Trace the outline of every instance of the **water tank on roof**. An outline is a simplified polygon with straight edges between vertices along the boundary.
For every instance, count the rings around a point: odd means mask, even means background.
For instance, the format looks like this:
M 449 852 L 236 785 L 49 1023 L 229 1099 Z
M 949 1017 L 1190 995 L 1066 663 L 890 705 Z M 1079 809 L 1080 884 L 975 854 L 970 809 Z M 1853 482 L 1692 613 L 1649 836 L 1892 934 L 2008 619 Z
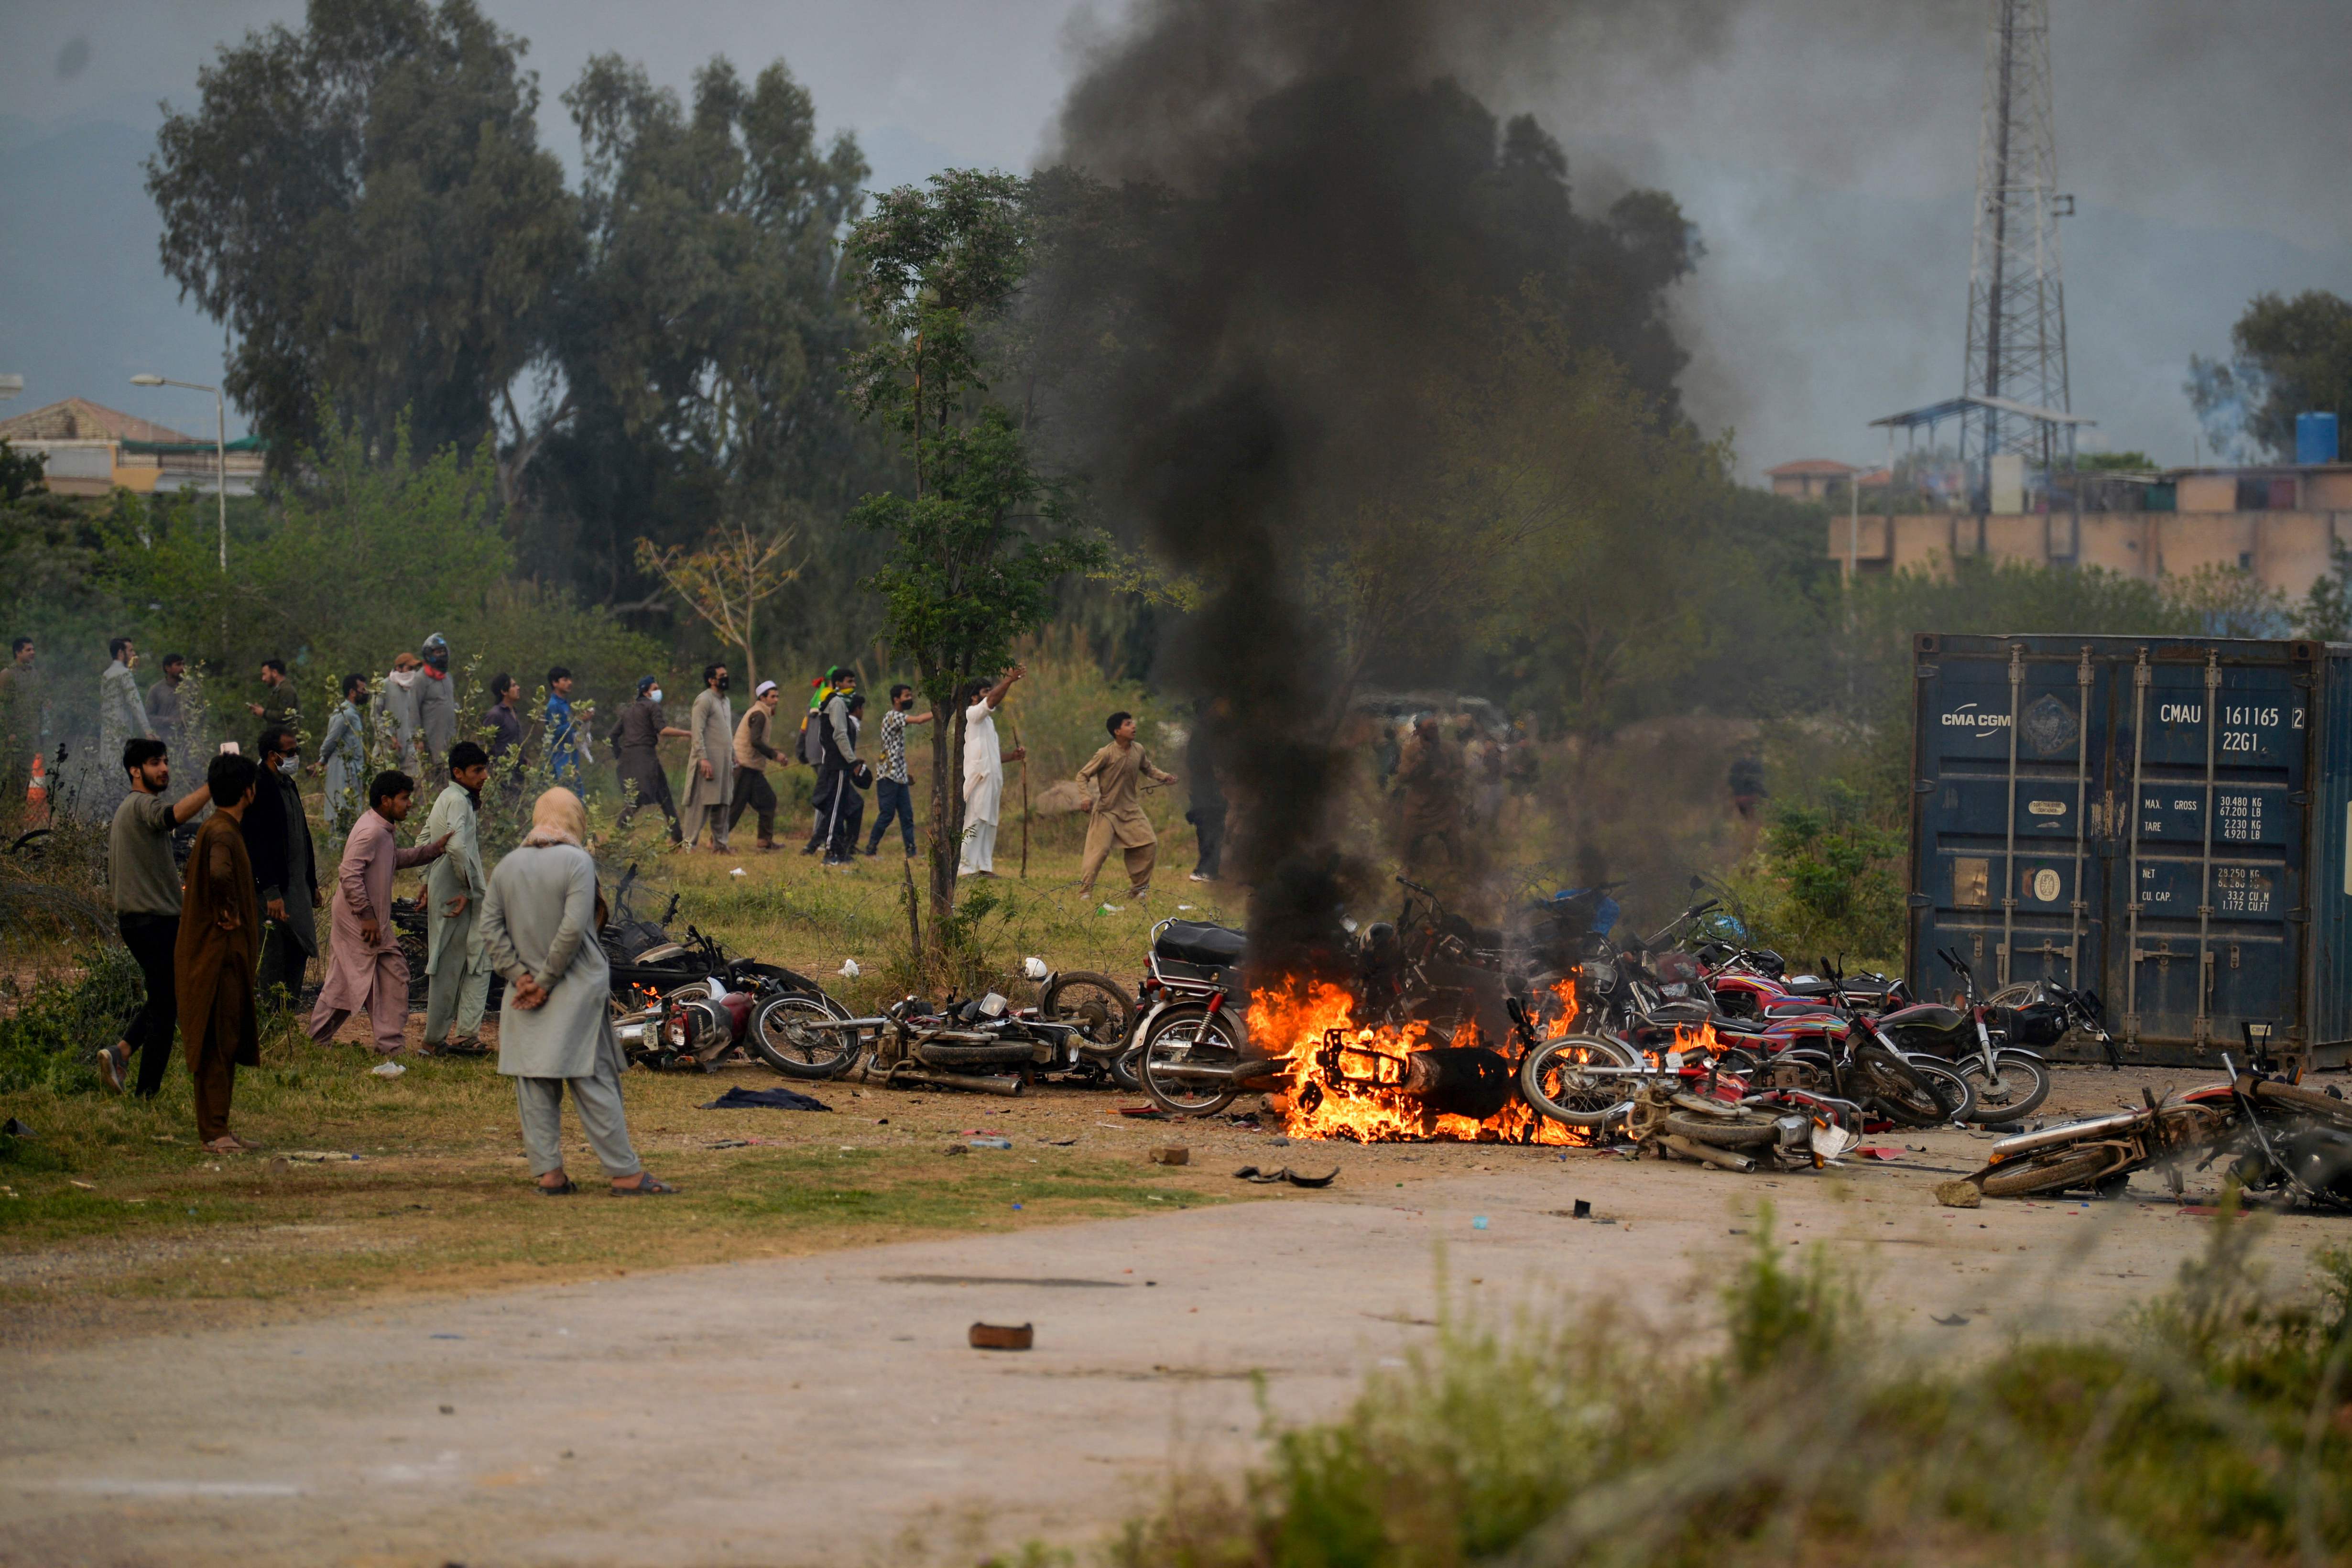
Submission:
M 2300 465 L 2331 464 L 2339 460 L 2339 416 L 2334 412 L 2306 412 L 2296 416 L 2296 462 Z

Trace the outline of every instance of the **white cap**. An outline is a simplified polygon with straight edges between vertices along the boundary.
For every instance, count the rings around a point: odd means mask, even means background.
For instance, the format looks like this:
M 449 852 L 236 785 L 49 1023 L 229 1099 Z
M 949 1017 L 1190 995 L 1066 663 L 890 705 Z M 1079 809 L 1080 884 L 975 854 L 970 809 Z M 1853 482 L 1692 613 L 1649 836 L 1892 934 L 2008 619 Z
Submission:
M 755 698 L 761 697 L 777 689 L 777 683 L 772 680 L 766 680 L 759 683 L 755 689 L 754 694 Z

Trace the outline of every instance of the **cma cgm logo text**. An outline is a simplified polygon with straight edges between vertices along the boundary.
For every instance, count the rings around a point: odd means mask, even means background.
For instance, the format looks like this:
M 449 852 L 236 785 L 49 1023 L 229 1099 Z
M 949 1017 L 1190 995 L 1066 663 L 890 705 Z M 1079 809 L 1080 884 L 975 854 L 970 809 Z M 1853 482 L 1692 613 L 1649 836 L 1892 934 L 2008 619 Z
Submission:
M 1940 715 L 1943 727 L 1967 729 L 1980 734 L 1986 733 L 2008 727 L 2011 721 L 2009 714 L 1990 711 L 1979 711 L 1974 702 Z

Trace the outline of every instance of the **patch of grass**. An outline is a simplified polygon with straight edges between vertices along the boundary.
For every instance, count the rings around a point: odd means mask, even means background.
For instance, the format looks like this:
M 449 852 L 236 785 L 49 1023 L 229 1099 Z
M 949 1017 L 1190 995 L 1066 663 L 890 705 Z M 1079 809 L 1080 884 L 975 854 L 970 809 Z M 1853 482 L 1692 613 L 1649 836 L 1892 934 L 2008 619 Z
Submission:
M 1934 1357 L 1876 1336 L 1856 1308 L 1857 1294 L 1816 1249 L 1792 1268 L 1766 1226 L 1723 1293 L 1726 1332 L 1719 1340 L 1631 1323 L 1585 1303 L 1496 1325 L 1449 1313 L 1433 1347 L 1399 1372 L 1377 1373 L 1341 1419 L 1274 1432 L 1271 1459 L 1236 1489 L 1181 1479 L 1166 1510 L 1133 1523 L 1100 1554 L 1118 1568 L 1403 1568 L 1486 1561 L 1633 1565 L 1884 1562 L 2217 1563 L 2345 1562 L 2352 1539 L 2352 1254 L 2325 1254 L 2317 1298 L 2283 1300 L 2248 1271 L 2249 1221 L 2223 1219 L 2212 1247 L 2158 1306 L 2112 1333 L 2074 1341 L 2016 1342 L 1986 1360 Z
M 511 1083 L 483 1061 L 420 1058 L 396 1080 L 373 1078 L 370 1051 L 315 1044 L 282 1023 L 265 1037 L 262 1067 L 239 1072 L 233 1124 L 264 1146 L 258 1154 L 216 1157 L 197 1145 L 185 1073 L 171 1073 L 157 1101 L 25 1090 L 0 1096 L 0 1111 L 30 1123 L 32 1136 L 0 1139 L 0 1302 L 74 1305 L 89 1299 L 269 1300 L 391 1289 L 460 1288 L 803 1252 L 942 1232 L 1003 1229 L 1219 1202 L 1202 1176 L 1143 1164 L 1131 1145 L 1084 1135 L 1097 1104 L 1075 1093 L 1006 1102 L 814 1085 L 834 1113 L 698 1110 L 730 1077 L 630 1073 L 624 1082 L 635 1142 L 649 1167 L 683 1190 L 674 1198 L 614 1201 L 572 1126 L 564 1143 L 580 1194 L 552 1201 L 530 1194 Z M 961 1152 L 969 1127 L 1003 1124 L 1015 1149 Z M 310 1151 L 360 1154 L 359 1160 L 313 1163 L 285 1156 Z

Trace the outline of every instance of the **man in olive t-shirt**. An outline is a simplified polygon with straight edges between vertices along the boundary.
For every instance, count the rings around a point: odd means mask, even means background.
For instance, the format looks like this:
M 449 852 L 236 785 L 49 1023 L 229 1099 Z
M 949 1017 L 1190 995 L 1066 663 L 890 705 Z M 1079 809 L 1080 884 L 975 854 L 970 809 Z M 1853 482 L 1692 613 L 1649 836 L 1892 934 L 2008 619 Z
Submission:
M 124 1088 L 132 1052 L 141 1053 L 137 1093 L 151 1099 L 160 1090 L 177 1021 L 173 955 L 179 927 L 182 885 L 171 847 L 173 830 L 203 810 L 209 801 L 209 788 L 202 785 L 174 804 L 163 798 L 170 783 L 170 763 L 165 742 L 151 737 L 134 737 L 124 743 L 121 759 L 131 792 L 115 811 L 109 837 L 109 882 L 122 939 L 142 972 L 147 997 L 119 1043 L 101 1048 L 99 1064 L 108 1089 L 118 1093 Z

